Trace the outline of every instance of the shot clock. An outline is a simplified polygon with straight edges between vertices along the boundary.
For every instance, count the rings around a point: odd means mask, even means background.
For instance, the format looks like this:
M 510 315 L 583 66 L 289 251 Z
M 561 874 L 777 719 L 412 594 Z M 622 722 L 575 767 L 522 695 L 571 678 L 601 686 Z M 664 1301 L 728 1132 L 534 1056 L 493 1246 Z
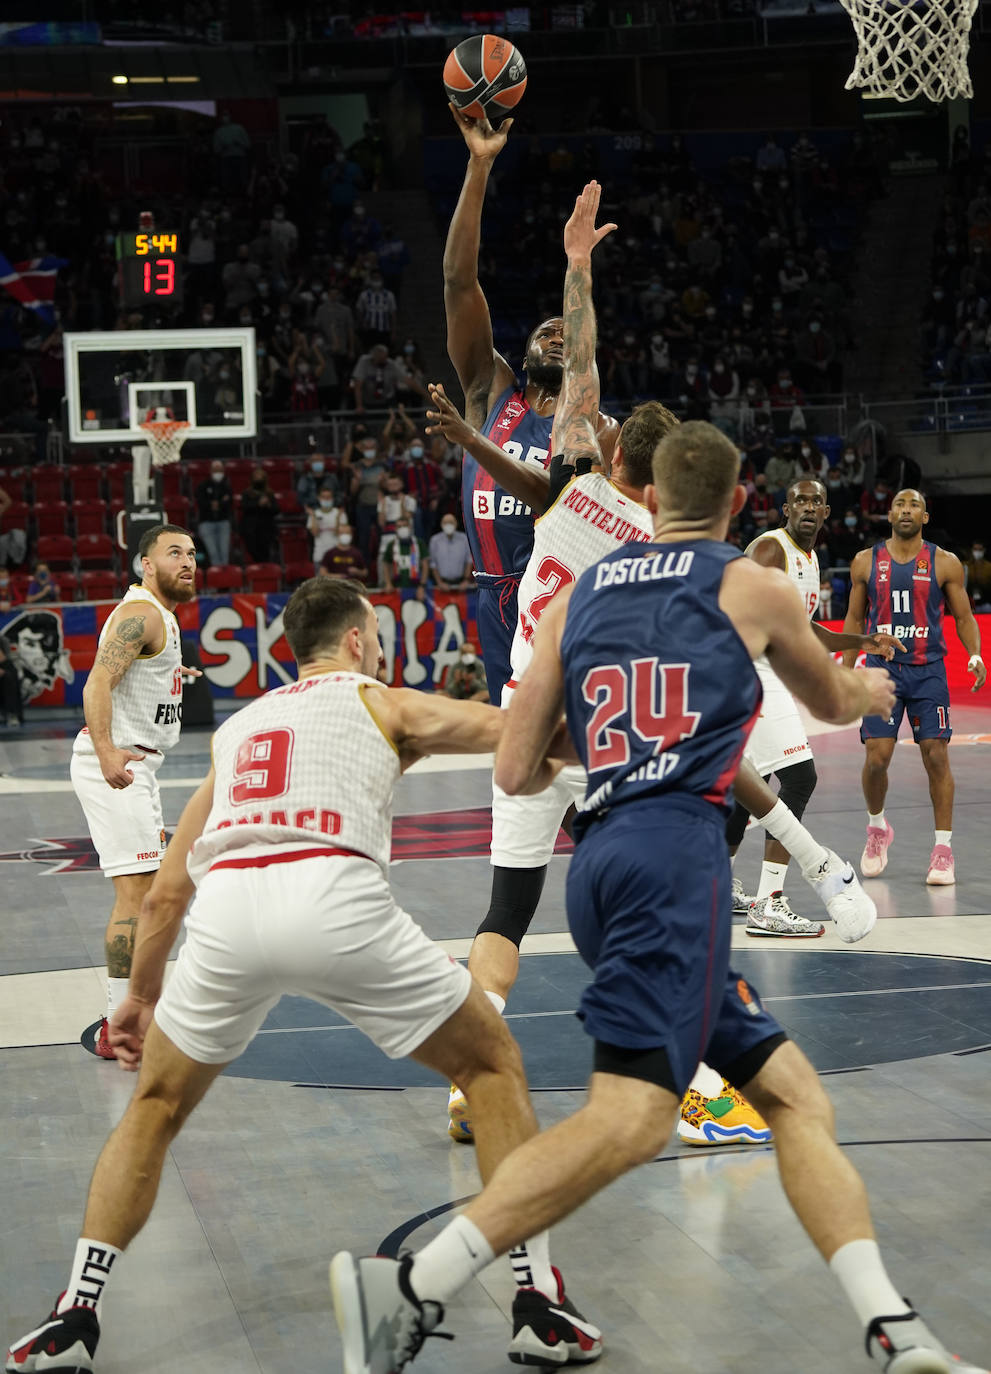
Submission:
M 179 237 L 177 233 L 149 230 L 148 232 L 120 233 L 117 240 L 118 278 L 121 303 L 127 308 L 140 308 L 150 305 L 181 304 L 182 297 L 181 261 L 179 255 Z

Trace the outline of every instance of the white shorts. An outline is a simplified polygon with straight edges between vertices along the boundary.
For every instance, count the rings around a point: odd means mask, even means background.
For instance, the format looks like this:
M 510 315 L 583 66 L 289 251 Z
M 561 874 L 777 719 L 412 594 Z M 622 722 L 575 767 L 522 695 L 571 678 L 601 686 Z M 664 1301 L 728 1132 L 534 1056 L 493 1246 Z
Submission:
M 287 860 L 286 850 L 219 860 L 203 879 L 185 922 L 186 939 L 154 1016 L 161 1029 L 180 1050 L 199 1063 L 218 1064 L 233 1061 L 244 1051 L 282 994 L 305 996 L 332 1008 L 351 1022 L 393 1059 L 410 1054 L 459 1009 L 468 995 L 472 980 L 465 967 L 451 959 L 395 902 L 379 866 L 365 858 L 324 854 Z
M 127 763 L 134 780 L 127 788 L 114 789 L 104 779 L 96 753 L 74 751 L 70 766 L 70 778 L 83 810 L 92 841 L 97 851 L 102 872 L 108 878 L 132 874 L 157 871 L 165 852 L 166 842 L 160 794 L 156 774 L 163 760 L 162 754 L 149 754 L 142 760 Z
M 792 696 L 776 676 L 768 672 L 759 674 L 765 692 L 759 718 L 749 738 L 744 757 L 764 776 L 790 765 L 812 759 L 813 755 L 798 708 Z
M 512 868 L 533 868 L 545 866 L 552 856 L 563 817 L 571 803 L 579 804 L 586 794 L 587 774 L 578 764 L 564 767 L 548 788 L 534 795 L 510 796 L 493 782 L 491 865 Z

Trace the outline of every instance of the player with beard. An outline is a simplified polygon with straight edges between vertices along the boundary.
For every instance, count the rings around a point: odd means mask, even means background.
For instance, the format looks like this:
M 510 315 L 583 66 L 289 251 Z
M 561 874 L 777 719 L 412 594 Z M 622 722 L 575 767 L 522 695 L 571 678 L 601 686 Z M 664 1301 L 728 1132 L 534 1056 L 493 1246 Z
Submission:
M 922 529 L 929 520 L 926 499 L 917 489 L 903 489 L 895 495 L 890 509 L 891 538 L 856 555 L 851 565 L 851 595 L 844 629 L 862 631 L 866 619 L 869 629 L 893 633 L 907 653 L 892 669 L 897 702 L 890 718 L 865 717 L 860 730 L 867 754 L 861 779 L 868 812 L 867 842 L 860 862 L 863 877 L 878 877 L 887 866 L 887 850 L 894 832 L 884 813 L 888 769 L 903 715 L 907 712 L 928 778 L 934 816 L 935 838 L 926 879 L 928 885 L 952 885 L 956 880 L 951 846 L 954 782 L 947 756 L 951 732 L 945 660 L 947 651 L 942 625 L 944 606 L 955 620 L 958 635 L 969 655 L 967 670 L 975 676 L 974 692 L 986 682 L 979 630 L 965 589 L 962 564 L 955 555 L 922 538 Z
M 820 571 L 814 548 L 821 528 L 830 513 L 825 485 L 817 479 L 798 479 L 789 486 L 783 512 L 787 524 L 759 537 L 747 548 L 747 555 L 762 566 L 785 572 L 802 597 L 816 637 L 831 651 L 867 650 L 886 662 L 905 647 L 891 633 L 877 632 L 867 635 L 832 631 L 812 619 L 819 601 Z M 818 780 L 812 752 L 794 699 L 762 656 L 754 663 L 763 687 L 763 701 L 759 719 L 750 736 L 745 756 L 765 779 L 775 773 L 780 783 L 779 798 L 800 821 Z M 743 896 L 742 885 L 734 881 L 734 911 L 747 910 L 746 934 L 758 937 L 813 938 L 824 934 L 823 924 L 794 914 L 781 891 L 790 856 L 780 841 L 766 834 L 760 886 L 752 902 Z M 742 840 L 750 814 L 738 801 L 727 828 L 727 841 L 733 854 Z
M 510 673 L 510 649 L 517 622 L 517 590 L 532 549 L 534 509 L 543 510 L 547 500 L 552 424 L 562 382 L 563 320 L 558 316 L 540 322 L 527 340 L 524 359 L 525 386 L 520 390 L 512 366 L 495 350 L 489 309 L 477 275 L 482 208 L 494 160 L 505 145 L 512 119 L 505 119 L 497 129 L 450 106 L 468 149 L 469 159 L 463 186 L 449 229 L 444 256 L 444 288 L 449 354 L 465 394 L 465 420 L 512 458 L 520 470 L 516 496 L 509 491 L 469 453 L 465 452 L 462 484 L 464 520 L 476 571 L 478 630 L 491 698 L 497 704 Z M 597 423 L 600 445 L 609 458 L 619 429 L 614 420 L 600 414 Z
M 182 723 L 182 675 L 200 676 L 198 669 L 183 669 L 175 606 L 195 598 L 196 547 L 189 532 L 176 524 L 161 524 L 146 531 L 138 548 L 143 573 L 142 582 L 131 586 L 102 629 L 95 661 L 83 691 L 85 725 L 74 741 L 70 772 L 104 875 L 114 883 L 114 901 L 105 936 L 108 983 L 107 1011 L 100 1025 L 94 1049 L 100 1058 L 116 1058 L 108 1039 L 107 1020 L 126 995 L 134 941 L 134 931 L 142 901 L 165 852 L 165 834 L 157 775 L 165 752 L 177 743 Z

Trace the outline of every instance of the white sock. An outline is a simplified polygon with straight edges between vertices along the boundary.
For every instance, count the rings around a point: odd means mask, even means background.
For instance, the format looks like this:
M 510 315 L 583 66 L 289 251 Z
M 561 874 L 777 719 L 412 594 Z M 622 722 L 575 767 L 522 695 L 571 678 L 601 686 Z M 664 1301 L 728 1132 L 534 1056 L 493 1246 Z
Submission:
M 528 1240 L 513 1248 L 509 1253 L 514 1279 L 518 1288 L 535 1288 L 554 1302 L 560 1301 L 558 1281 L 551 1267 L 549 1252 L 549 1232 L 544 1230 Z
M 486 990 L 485 994 L 494 1006 L 499 1014 L 502 1015 L 506 1005 L 506 1000 L 494 991 Z
M 689 1089 L 693 1089 L 706 1098 L 717 1098 L 723 1093 L 723 1079 L 718 1073 L 703 1062 L 700 1062 L 689 1085 Z
M 935 845 L 944 845 L 948 847 L 951 845 L 952 830 L 936 830 L 935 831 Z
M 468 1218 L 459 1215 L 443 1229 L 440 1234 L 415 1255 L 410 1275 L 411 1286 L 421 1300 L 430 1300 L 446 1303 L 464 1286 L 494 1259 L 494 1252 L 482 1233 Z
M 61 1313 L 73 1307 L 84 1307 L 93 1310 L 99 1320 L 100 1307 L 110 1272 L 117 1258 L 123 1252 L 108 1244 L 81 1237 L 77 1242 L 73 1265 L 68 1285 L 56 1309 Z
M 125 978 L 119 978 L 107 977 L 107 1019 L 109 1020 L 127 995 L 129 980 Z
M 784 803 L 780 801 L 759 821 L 765 831 L 781 843 L 795 859 L 804 873 L 815 872 L 828 860 L 828 851 L 820 845 Z
M 782 864 L 769 862 L 765 860 L 762 864 L 760 880 L 756 900 L 760 900 L 782 889 L 788 865 L 786 861 Z
M 877 815 L 868 812 L 868 822 L 869 826 L 884 830 L 886 822 L 883 808 Z
M 862 1239 L 849 1242 L 839 1248 L 829 1261 L 829 1266 L 845 1293 L 862 1325 L 866 1326 L 877 1317 L 894 1316 L 911 1310 L 891 1283 L 881 1259 L 877 1243 L 872 1240 Z

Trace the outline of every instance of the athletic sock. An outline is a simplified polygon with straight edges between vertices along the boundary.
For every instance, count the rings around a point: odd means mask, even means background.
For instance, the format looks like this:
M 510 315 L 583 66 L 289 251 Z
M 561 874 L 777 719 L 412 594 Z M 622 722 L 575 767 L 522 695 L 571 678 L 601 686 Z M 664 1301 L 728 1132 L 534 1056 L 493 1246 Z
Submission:
M 784 846 L 795 859 L 804 873 L 815 872 L 828 860 L 828 851 L 820 845 L 784 803 L 779 800 L 774 806 L 760 821 L 763 828 Z
M 937 829 L 935 832 L 935 844 L 950 847 L 951 844 L 952 830 L 941 830 Z
M 82 1307 L 92 1309 L 99 1320 L 102 1300 L 111 1269 L 122 1251 L 108 1244 L 81 1237 L 77 1242 L 73 1265 L 68 1285 L 57 1305 L 57 1312 L 61 1313 L 73 1307 Z
M 415 1256 L 410 1274 L 410 1281 L 414 1291 L 420 1299 L 446 1303 L 465 1285 L 494 1259 L 494 1252 L 482 1233 L 467 1217 L 459 1216 L 451 1222 Z
M 861 1239 L 846 1243 L 837 1250 L 829 1261 L 829 1267 L 840 1284 L 862 1324 L 866 1326 L 877 1317 L 895 1316 L 911 1310 L 891 1283 L 883 1264 L 877 1243 L 873 1240 Z
M 124 1000 L 127 994 L 129 983 L 128 978 L 121 978 L 107 977 L 107 1020 L 111 1019 L 114 1013 Z
M 559 1301 L 560 1294 L 557 1280 L 551 1267 L 549 1252 L 549 1232 L 545 1230 L 510 1250 L 509 1255 L 514 1279 L 518 1288 L 535 1288 L 554 1302 Z
M 868 825 L 875 828 L 884 829 L 886 824 L 884 811 L 883 808 L 877 815 L 868 812 Z
M 782 889 L 788 865 L 787 861 L 782 864 L 769 862 L 765 860 L 762 864 L 760 880 L 756 897 L 758 901 L 767 896 Z
M 716 1071 L 703 1062 L 700 1062 L 688 1086 L 703 1096 L 710 1099 L 719 1097 L 723 1093 L 724 1081 Z
M 506 999 L 499 994 L 493 991 L 485 990 L 485 995 L 491 1002 L 499 1014 L 502 1015 L 506 1005 Z

